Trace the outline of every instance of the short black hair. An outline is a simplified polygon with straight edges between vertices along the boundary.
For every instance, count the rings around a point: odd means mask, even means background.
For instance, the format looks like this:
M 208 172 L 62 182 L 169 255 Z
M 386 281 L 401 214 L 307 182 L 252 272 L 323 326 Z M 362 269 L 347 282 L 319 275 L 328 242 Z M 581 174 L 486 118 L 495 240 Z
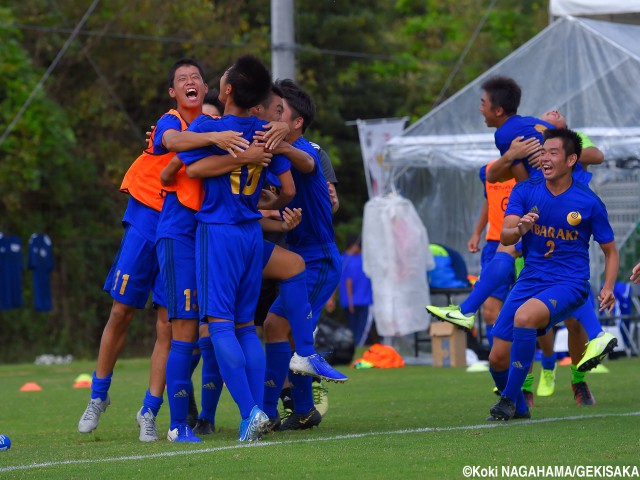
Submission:
M 224 105 L 219 99 L 219 93 L 218 89 L 209 89 L 207 93 L 204 98 L 204 104 L 208 104 L 214 106 L 220 113 L 224 112 Z
M 555 138 L 560 138 L 566 155 L 576 154 L 579 161 L 582 151 L 582 140 L 576 132 L 567 128 L 557 128 L 555 129 L 546 129 L 543 135 L 544 141 Z
M 291 79 L 282 79 L 275 82 L 276 86 L 282 90 L 284 98 L 295 116 L 294 118 L 303 117 L 302 133 L 304 133 L 306 130 L 315 119 L 316 110 L 315 105 L 310 95 L 303 90 Z
M 174 79 L 177 69 L 183 66 L 194 66 L 198 69 L 200 74 L 204 82 L 204 75 L 203 70 L 199 63 L 195 60 L 191 58 L 183 58 L 174 63 L 174 64 L 171 68 L 168 75 L 168 84 L 169 88 L 174 88 Z
M 481 87 L 487 94 L 491 103 L 493 108 L 501 107 L 508 116 L 516 114 L 520 104 L 522 92 L 520 87 L 516 81 L 510 77 L 500 76 L 493 76 L 482 82 Z
M 259 103 L 266 109 L 268 109 L 273 101 L 273 97 L 276 96 L 281 97 L 279 98 L 284 98 L 284 94 L 281 89 L 274 84 L 272 84 L 271 91 L 268 97 L 263 100 L 263 101 Z
M 270 95 L 272 84 L 271 75 L 269 71 L 257 57 L 250 55 L 246 55 L 239 58 L 226 72 L 227 77 L 225 81 L 233 87 L 233 100 L 235 104 L 241 108 L 248 109 L 262 103 Z

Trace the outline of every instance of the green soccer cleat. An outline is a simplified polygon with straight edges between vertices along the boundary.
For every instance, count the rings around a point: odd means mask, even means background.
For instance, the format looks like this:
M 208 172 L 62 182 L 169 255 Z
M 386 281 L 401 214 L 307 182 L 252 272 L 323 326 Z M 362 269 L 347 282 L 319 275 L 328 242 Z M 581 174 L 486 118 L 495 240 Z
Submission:
M 474 315 L 464 315 L 461 311 L 459 306 L 455 305 L 451 305 L 447 307 L 440 307 L 432 305 L 429 305 L 425 307 L 430 314 L 436 319 L 445 321 L 469 330 L 473 329 L 475 321 Z
M 314 405 L 323 418 L 325 416 L 329 408 L 328 389 L 320 382 L 314 381 L 312 384 Z
M 617 338 L 610 333 L 605 332 L 600 335 L 586 344 L 586 350 L 577 366 L 577 370 L 581 372 L 586 372 L 594 368 L 610 353 L 614 350 L 617 345 Z
M 542 369 L 542 373 L 536 394 L 541 397 L 552 396 L 555 389 L 556 367 L 553 369 Z

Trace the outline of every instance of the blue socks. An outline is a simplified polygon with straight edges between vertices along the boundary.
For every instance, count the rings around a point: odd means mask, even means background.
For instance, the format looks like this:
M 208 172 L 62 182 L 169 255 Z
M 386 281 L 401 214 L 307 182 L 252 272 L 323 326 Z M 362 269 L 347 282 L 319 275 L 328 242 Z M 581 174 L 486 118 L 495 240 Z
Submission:
M 299 375 L 289 371 L 289 380 L 291 384 L 291 394 L 294 401 L 294 413 L 307 414 L 314 406 L 312 384 L 313 377 L 308 375 Z
M 515 260 L 511 255 L 505 252 L 497 252 L 494 257 L 482 271 L 479 279 L 475 284 L 474 288 L 465 301 L 461 303 L 460 308 L 462 313 L 466 315 L 474 314 L 480 307 L 485 300 L 491 296 L 498 286 L 510 283 L 513 277 Z
M 210 337 L 199 338 L 198 343 L 202 358 L 202 403 L 199 418 L 206 418 L 213 426 L 215 423 L 215 416 L 217 407 L 224 383 L 222 379 Z
M 92 399 L 99 398 L 103 401 L 106 400 L 110 386 L 113 373 L 111 373 L 104 378 L 100 379 L 96 377 L 96 372 L 94 371 L 92 376 L 91 397 Z
M 542 356 L 541 360 L 541 364 L 542 368 L 548 370 L 552 370 L 555 368 L 556 362 L 556 356 L 555 351 L 552 355 L 548 356 Z
M 589 342 L 594 339 L 603 332 L 602 326 L 595 313 L 594 309 L 588 309 L 588 314 L 584 315 L 583 318 L 578 318 L 578 321 L 582 324 L 587 334 Z
M 277 410 L 278 400 L 288 372 L 288 368 L 292 353 L 291 347 L 289 342 L 278 342 L 274 343 L 266 343 L 265 347 L 266 353 L 266 370 L 264 380 L 264 406 L 263 411 L 271 418 L 275 418 L 278 414 Z
M 261 409 L 263 408 L 265 369 L 265 351 L 258 336 L 254 325 L 250 325 L 235 330 L 236 336 L 244 354 L 246 362 L 245 371 L 253 399 L 256 405 Z
M 196 343 L 187 342 L 172 340 L 171 347 L 167 361 L 166 372 L 167 395 L 170 407 L 170 429 L 173 429 L 182 424 L 186 424 L 189 407 L 189 395 L 192 389 L 191 378 L 192 354 L 197 345 Z
M 254 400 L 247 376 L 245 355 L 236 335 L 234 322 L 229 321 L 221 322 L 209 322 L 208 327 L 221 375 L 226 384 L 230 394 L 238 406 L 242 418 L 245 419 L 249 417 L 253 408 L 257 404 Z M 263 372 L 261 382 L 264 378 L 264 370 Z
M 157 416 L 163 402 L 163 397 L 156 397 L 152 395 L 149 390 L 147 390 L 143 403 L 142 410 L 145 411 L 150 410 L 154 416 Z
M 308 294 L 306 282 L 306 270 L 294 276 L 280 282 L 280 300 L 290 326 L 295 345 L 296 352 L 301 356 L 309 356 L 315 353 L 314 346 L 313 332 L 314 328 L 311 321 L 308 317 L 311 311 L 311 307 L 308 298 Z
M 536 347 L 537 330 L 530 328 L 514 327 L 513 332 L 514 340 L 511 349 L 511 364 L 509 370 L 509 376 L 506 388 L 503 391 L 503 396 L 507 397 L 517 404 L 518 396 L 522 394 L 521 390 L 532 362 Z
M 493 378 L 495 386 L 497 387 L 500 392 L 504 392 L 508 380 L 509 370 L 497 371 L 493 370 L 490 366 L 490 372 Z

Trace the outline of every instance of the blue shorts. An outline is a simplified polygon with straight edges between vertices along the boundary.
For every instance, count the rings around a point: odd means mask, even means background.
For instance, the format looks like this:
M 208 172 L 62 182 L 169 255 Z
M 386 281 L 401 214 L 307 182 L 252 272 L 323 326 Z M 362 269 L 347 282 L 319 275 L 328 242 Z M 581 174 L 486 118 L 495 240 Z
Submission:
M 156 251 L 159 265 L 160 277 L 163 283 L 169 320 L 176 319 L 190 319 L 199 320 L 197 297 L 195 250 L 195 245 L 169 238 L 162 238 L 156 242 Z
M 291 247 L 290 250 L 300 255 L 304 260 L 306 264 L 306 275 L 307 289 L 312 310 L 312 317 L 314 329 L 317 324 L 320 314 L 326 303 L 332 295 L 339 283 L 342 272 L 342 261 L 341 256 L 335 243 L 321 245 L 304 247 L 298 249 Z M 268 311 L 286 318 L 283 308 L 279 296 Z
M 234 321 L 239 324 L 253 321 L 261 284 L 263 252 L 263 239 L 259 221 L 249 221 L 237 225 L 198 223 L 196 238 L 196 268 L 199 304 L 201 317 L 207 316 Z
M 550 321 L 546 327 L 538 330 L 538 336 L 544 335 L 547 331 L 555 325 L 570 317 L 573 312 L 584 304 L 590 292 L 590 287 L 587 281 L 582 284 L 575 282 L 561 282 L 547 281 L 537 278 L 524 278 L 520 277 L 512 289 L 496 320 L 492 332 L 493 336 L 509 342 L 513 341 L 514 318 L 518 308 L 531 298 L 535 298 L 543 302 L 547 307 L 550 313 Z
M 500 241 L 487 241 L 486 245 L 483 248 L 481 254 L 481 267 L 483 271 L 495 256 L 497 249 L 500 245 Z M 490 296 L 504 302 L 508 295 L 511 288 L 515 281 L 515 271 L 510 275 L 508 283 L 503 283 L 493 290 Z M 479 277 L 482 278 L 482 270 Z
M 150 292 L 154 292 L 154 302 L 164 307 L 164 294 L 158 273 L 159 269 L 154 244 L 148 240 L 133 226 L 127 224 L 118 252 L 105 282 L 103 289 L 109 292 L 113 299 L 121 303 L 138 308 L 145 308 Z
M 263 240 L 263 246 L 262 265 L 263 270 L 266 266 L 275 248 L 275 243 L 265 240 Z

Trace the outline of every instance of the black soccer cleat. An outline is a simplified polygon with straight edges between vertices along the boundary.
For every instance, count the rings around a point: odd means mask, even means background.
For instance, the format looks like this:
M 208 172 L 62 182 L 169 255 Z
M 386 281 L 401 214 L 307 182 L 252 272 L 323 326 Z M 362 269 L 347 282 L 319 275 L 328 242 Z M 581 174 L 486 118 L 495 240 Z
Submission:
M 508 397 L 502 396 L 498 402 L 490 409 L 490 415 L 496 420 L 500 420 L 507 421 L 513 418 L 515 414 L 515 405 Z
M 309 412 L 305 414 L 293 413 L 285 420 L 281 424 L 280 429 L 281 431 L 290 430 L 302 430 L 309 429 L 320 424 L 322 419 L 322 416 L 314 406 Z

